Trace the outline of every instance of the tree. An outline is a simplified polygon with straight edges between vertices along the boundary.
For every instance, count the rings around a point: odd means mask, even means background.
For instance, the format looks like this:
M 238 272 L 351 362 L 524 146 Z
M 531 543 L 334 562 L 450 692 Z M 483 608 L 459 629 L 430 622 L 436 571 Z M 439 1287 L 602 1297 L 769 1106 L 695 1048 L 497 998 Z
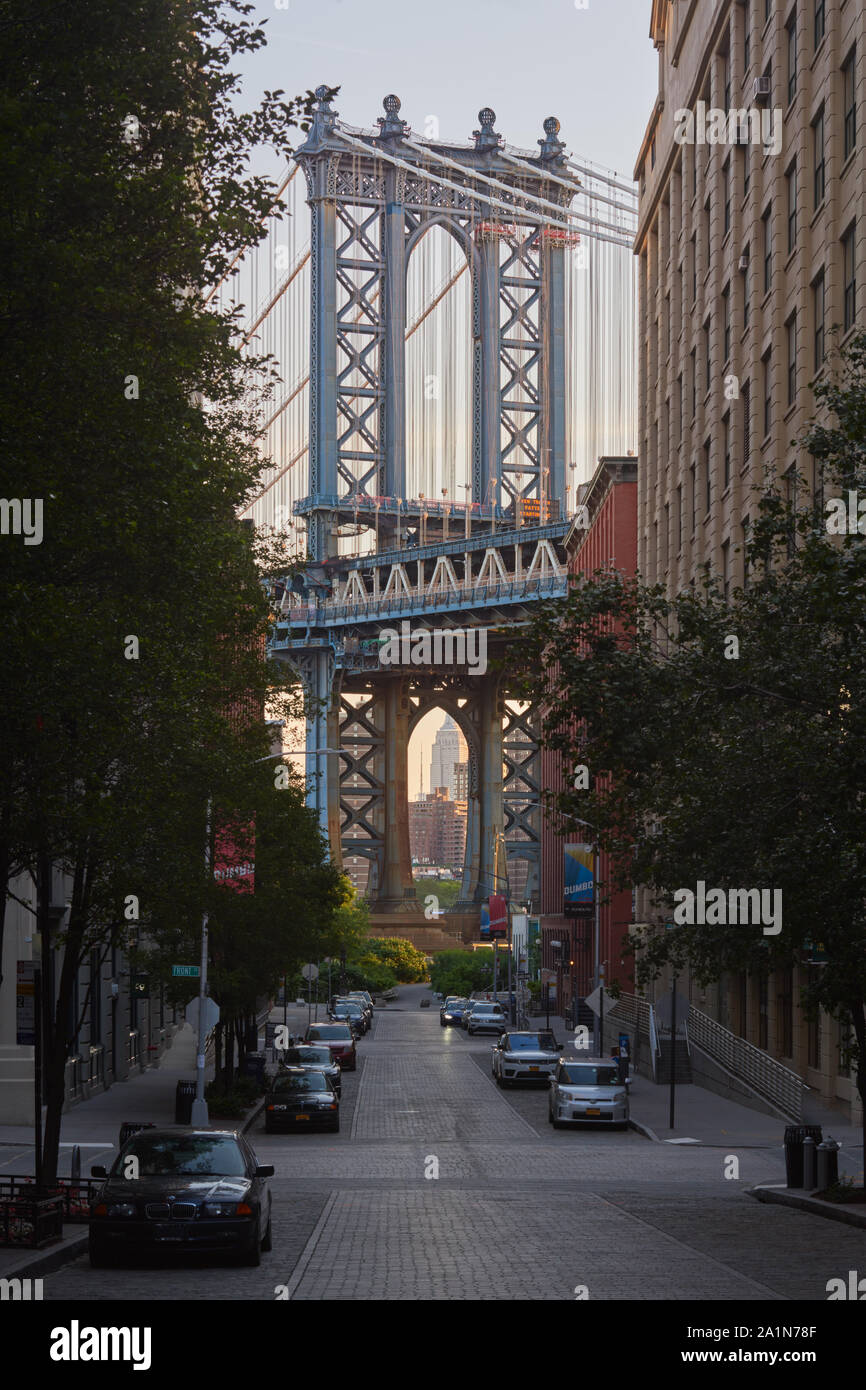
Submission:
M 448 950 L 437 953 L 430 971 L 432 988 L 443 995 L 452 994 L 461 997 L 467 997 L 473 993 L 492 989 L 494 972 L 493 947 L 485 947 L 478 950 Z M 508 955 L 506 946 L 498 949 L 498 981 L 500 989 L 504 987 L 508 974 Z M 512 965 L 513 970 L 516 978 L 516 968 Z
M 569 766 L 586 765 L 591 786 L 552 798 L 551 810 L 588 821 L 612 859 L 615 885 L 645 884 L 655 895 L 658 921 L 640 941 L 638 979 L 654 978 L 667 960 L 689 965 L 704 984 L 728 971 L 767 972 L 809 961 L 820 943 L 827 963 L 813 969 L 802 1001 L 808 1014 L 821 1006 L 853 1032 L 851 1055 L 866 1108 L 866 837 L 864 833 L 864 771 L 866 767 L 866 544 L 859 528 L 840 536 L 827 533 L 836 504 L 794 507 L 774 486 L 766 489 L 747 549 L 749 585 L 726 600 L 715 579 L 673 598 L 611 572 L 599 572 L 539 618 L 528 651 L 523 690 L 545 705 L 544 739 Z M 815 388 L 823 419 L 803 439 L 831 489 L 866 497 L 866 335 L 861 334 L 838 358 L 838 375 Z M 694 892 L 699 881 L 725 895 L 726 916 L 732 890 L 766 890 L 768 912 L 761 920 L 729 921 L 687 921 L 686 888 Z M 657 923 L 678 913 L 679 931 L 659 931 Z
M 123 903 L 140 895 L 143 920 L 156 929 L 153 863 L 161 863 L 177 891 L 191 881 L 206 896 L 202 866 L 206 799 L 234 808 L 245 767 L 268 748 L 259 720 L 237 714 L 295 700 L 262 659 L 269 618 L 253 547 L 235 515 L 256 486 L 262 468 L 248 388 L 266 384 L 267 364 L 241 359 L 230 318 L 205 308 L 205 293 L 241 247 L 257 242 L 277 188 L 271 179 L 247 172 L 251 148 L 265 142 L 285 153 L 293 125 L 306 129 L 311 96 L 287 103 L 274 91 L 250 114 L 237 108 L 233 57 L 260 48 L 265 34 L 246 18 L 253 7 L 208 0 L 132 0 L 120 7 L 104 0 L 76 8 L 0 0 L 0 167 L 7 206 L 0 224 L 0 251 L 14 271 L 0 286 L 0 430 L 4 439 L 2 491 L 34 525 L 0 547 L 0 606 L 5 642 L 2 695 L 6 738 L 0 760 L 0 857 L 7 881 L 52 862 L 72 875 L 71 903 L 61 931 L 42 947 L 58 961 L 56 1006 L 45 1049 L 45 1178 L 55 1176 L 66 1058 L 78 1021 L 69 1019 L 73 985 L 82 960 L 127 942 Z
M 427 958 L 406 939 L 397 937 L 391 938 L 368 938 L 365 954 L 387 965 L 393 972 L 399 982 L 408 983 L 426 980 L 428 976 Z

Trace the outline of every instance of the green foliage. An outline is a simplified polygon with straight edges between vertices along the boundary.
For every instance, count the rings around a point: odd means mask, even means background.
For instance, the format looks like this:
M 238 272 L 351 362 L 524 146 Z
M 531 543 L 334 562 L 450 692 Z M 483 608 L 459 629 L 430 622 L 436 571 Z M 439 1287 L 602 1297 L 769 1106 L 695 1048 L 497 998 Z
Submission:
M 427 980 L 428 968 L 425 955 L 414 947 L 409 941 L 402 938 L 371 938 L 365 944 L 365 955 L 382 963 L 392 971 L 398 982 L 411 983 Z
M 458 949 L 439 952 L 435 957 L 430 973 L 432 989 L 444 995 L 468 996 L 477 991 L 493 989 L 493 947 L 484 947 L 475 951 Z M 507 988 L 508 956 L 507 950 L 500 948 L 498 952 L 498 984 L 500 989 Z
M 804 1004 L 851 1020 L 857 1041 L 854 1057 L 866 1060 L 866 839 L 863 834 L 863 768 L 866 764 L 866 541 L 862 535 L 828 536 L 824 511 L 809 498 L 797 509 L 773 486 L 762 495 L 748 550 L 750 585 L 725 597 L 715 577 L 673 599 L 611 571 L 600 571 L 542 614 L 525 649 L 524 694 L 547 704 L 543 740 L 562 755 L 565 766 L 587 765 L 591 789 L 549 797 L 550 811 L 589 821 L 614 862 L 614 885 L 647 884 L 656 897 L 655 921 L 639 943 L 638 978 L 654 978 L 666 960 L 688 961 L 701 982 L 719 978 L 726 971 L 767 972 L 808 960 L 811 942 L 823 943 L 828 963 L 810 973 Z M 852 487 L 866 497 L 866 334 L 861 334 L 838 356 L 839 373 L 815 389 L 824 417 L 802 443 L 822 468 L 828 498 Z M 782 890 L 782 931 L 765 936 L 760 925 L 683 925 L 673 932 L 659 929 L 672 915 L 675 891 L 702 881 L 711 887 Z M 859 1086 L 866 1095 L 866 1065 L 860 1065 Z

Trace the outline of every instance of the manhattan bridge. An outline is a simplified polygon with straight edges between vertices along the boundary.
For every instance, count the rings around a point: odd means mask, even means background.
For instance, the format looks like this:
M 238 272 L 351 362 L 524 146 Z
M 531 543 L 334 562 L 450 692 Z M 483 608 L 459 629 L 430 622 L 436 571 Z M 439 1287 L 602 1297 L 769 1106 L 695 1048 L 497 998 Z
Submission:
M 319 87 L 313 122 L 279 189 L 280 209 L 259 246 L 239 256 L 212 295 L 220 309 L 238 306 L 238 333 L 251 354 L 273 354 L 282 382 L 263 404 L 261 446 L 269 465 L 243 515 L 288 536 L 300 568 L 277 587 L 278 617 L 269 642 L 272 656 L 291 665 L 309 695 L 306 767 L 308 797 L 336 860 L 367 863 L 366 893 L 375 927 L 409 935 L 425 921 L 413 884 L 407 806 L 409 741 L 420 720 L 434 708 L 452 715 L 468 747 L 468 815 L 460 902 L 440 923 L 451 936 L 476 937 L 481 901 L 504 890 L 518 860 L 525 899 L 539 895 L 542 765 L 533 710 L 509 698 L 507 655 L 538 603 L 567 592 L 565 539 L 578 511 L 578 485 L 592 476 L 599 456 L 634 448 L 636 311 L 632 247 L 636 221 L 635 186 L 588 162 L 568 157 L 556 117 L 544 118 L 534 152 L 508 145 L 486 107 L 468 143 L 445 142 L 434 128 L 420 138 L 400 116 L 401 100 L 387 95 L 375 129 L 347 125 Z M 383 661 L 383 648 L 405 651 L 424 630 L 434 636 L 428 660 Z M 483 631 L 486 668 L 468 663 Z

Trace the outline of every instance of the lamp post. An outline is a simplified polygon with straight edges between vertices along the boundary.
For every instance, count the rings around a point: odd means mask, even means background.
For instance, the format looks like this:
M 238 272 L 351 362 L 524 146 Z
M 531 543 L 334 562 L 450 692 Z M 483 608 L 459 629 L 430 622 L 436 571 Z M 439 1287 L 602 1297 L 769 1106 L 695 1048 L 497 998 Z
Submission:
M 206 908 L 202 916 L 202 927 L 198 1025 L 197 1036 L 195 1095 L 191 1109 L 191 1124 L 197 1128 L 209 1125 L 209 1110 L 205 1095 L 205 1042 L 207 1031 L 206 1004 L 207 999 L 209 914 Z M 211 870 L 211 843 L 212 799 L 207 800 L 205 844 L 205 874 L 207 883 Z M 308 750 L 281 750 L 254 760 L 250 766 L 294 753 Z M 315 755 L 339 752 L 340 750 L 326 748 L 313 751 Z M 284 996 L 284 1011 L 286 1003 Z

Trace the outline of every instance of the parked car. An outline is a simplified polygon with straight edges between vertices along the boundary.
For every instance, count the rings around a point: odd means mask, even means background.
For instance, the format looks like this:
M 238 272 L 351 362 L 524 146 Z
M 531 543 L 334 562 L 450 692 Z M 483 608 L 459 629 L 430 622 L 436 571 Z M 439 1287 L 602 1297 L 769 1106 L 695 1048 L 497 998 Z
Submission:
M 362 991 L 350 991 L 348 997 L 352 998 L 357 997 L 366 1000 L 371 1014 L 374 1012 L 374 1003 L 372 995 L 369 991 L 364 990 Z
M 331 1022 L 329 1023 L 315 1023 L 308 1025 L 303 1042 L 315 1044 L 325 1043 L 332 1054 L 343 1070 L 356 1071 L 357 1059 L 354 1033 L 347 1022 Z
M 340 1128 L 339 1111 L 340 1100 L 329 1079 L 322 1074 L 299 1067 L 286 1067 L 273 1079 L 265 1098 L 265 1130 L 270 1133 L 280 1128 L 312 1128 L 318 1126 L 337 1132 Z
M 281 1067 L 300 1067 L 321 1073 L 328 1078 L 337 1094 L 341 1094 L 341 1069 L 328 1047 L 324 1044 L 317 1046 L 304 1044 L 287 1048 L 281 1056 Z
M 476 1004 L 468 1018 L 467 1030 L 470 1035 L 474 1035 L 485 1032 L 502 1033 L 507 1029 L 507 1022 L 501 1007 L 498 1003 L 484 1001 Z
M 349 992 L 344 998 L 349 1001 L 359 1004 L 365 1015 L 368 1029 L 372 1026 L 373 1018 L 373 1009 L 371 1004 L 366 995 L 359 992 Z
M 559 1067 L 559 1055 L 563 1045 L 556 1042 L 553 1033 L 547 1029 L 538 1032 L 522 1031 L 508 1031 L 501 1036 L 492 1053 L 492 1073 L 499 1087 L 509 1086 L 519 1081 L 549 1083 Z
M 619 1081 L 617 1064 L 609 1059 L 588 1057 L 577 1061 L 561 1059 L 550 1085 L 548 1121 L 556 1128 L 566 1124 L 601 1123 L 627 1128 L 629 1121 L 629 1100 L 625 1085 Z
M 352 1029 L 356 1036 L 360 1037 L 364 1035 L 368 1029 L 367 1015 L 358 1002 L 344 999 L 339 999 L 328 1013 L 332 1019 L 346 1021 Z
M 465 1009 L 469 1001 L 465 999 L 451 997 L 440 1010 L 440 1025 L 444 1027 L 461 1023 Z
M 482 1001 L 471 998 L 466 1001 L 460 1021 L 460 1025 L 464 1031 L 468 1030 L 469 1019 L 472 1012 Z
M 242 1264 L 259 1266 L 262 1252 L 271 1251 L 271 1195 L 266 1179 L 274 1175 L 273 1165 L 260 1165 L 245 1137 L 235 1131 L 178 1127 L 170 1129 L 146 1129 L 131 1136 L 108 1171 L 101 1165 L 92 1165 L 91 1176 L 105 1178 L 91 1205 L 89 1220 L 89 1254 L 92 1267 L 112 1267 L 123 1256 L 147 1251 L 218 1252 L 234 1254 Z

